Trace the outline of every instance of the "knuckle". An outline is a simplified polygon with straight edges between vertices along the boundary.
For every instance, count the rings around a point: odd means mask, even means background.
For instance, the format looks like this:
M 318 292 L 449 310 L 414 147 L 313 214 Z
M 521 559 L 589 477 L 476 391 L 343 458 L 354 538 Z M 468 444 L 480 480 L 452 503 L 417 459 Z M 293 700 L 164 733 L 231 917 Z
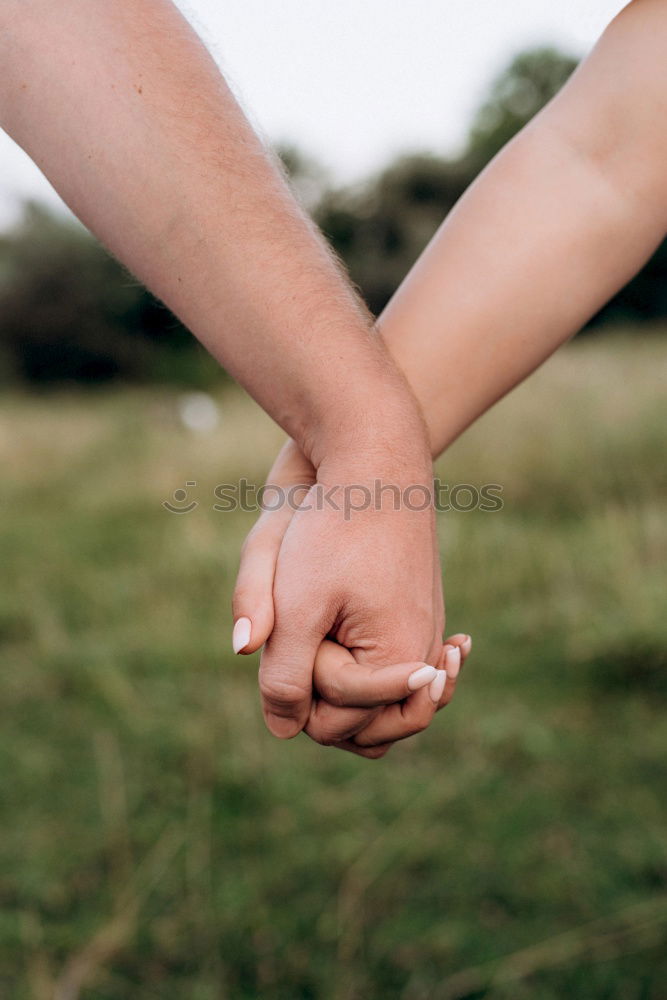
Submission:
M 340 737 L 331 731 L 326 729 L 323 729 L 308 733 L 315 742 L 325 747 L 332 747 L 340 742 Z
M 326 746 L 338 745 L 354 739 L 361 730 L 372 721 L 376 714 L 374 710 L 369 711 L 361 709 L 334 709 L 325 702 L 319 701 L 316 705 L 316 709 L 311 715 L 306 732 L 317 742 Z
M 334 722 L 325 722 L 321 721 L 311 722 L 306 729 L 307 735 L 311 737 L 314 741 L 323 746 L 334 746 L 349 736 L 349 732 L 344 727 L 336 726 Z
M 323 724 L 321 719 L 317 718 L 317 713 L 312 713 L 304 731 L 310 739 L 322 746 L 328 746 L 332 745 L 332 737 L 330 728 Z
M 260 674 L 259 683 L 260 692 L 263 698 L 277 714 L 282 710 L 290 710 L 309 696 L 310 692 L 303 684 L 277 677 L 267 677 Z
M 421 716 L 411 721 L 410 726 L 409 735 L 416 735 L 426 730 L 430 724 L 432 717 L 430 714 L 428 718 Z
M 395 738 L 405 739 L 423 732 L 428 728 L 435 714 L 435 705 L 432 710 L 413 715 L 406 719 L 401 731 Z
M 318 680 L 318 687 L 321 697 L 330 705 L 334 707 L 343 707 L 346 701 L 345 696 L 338 679 L 331 677 L 325 677 Z

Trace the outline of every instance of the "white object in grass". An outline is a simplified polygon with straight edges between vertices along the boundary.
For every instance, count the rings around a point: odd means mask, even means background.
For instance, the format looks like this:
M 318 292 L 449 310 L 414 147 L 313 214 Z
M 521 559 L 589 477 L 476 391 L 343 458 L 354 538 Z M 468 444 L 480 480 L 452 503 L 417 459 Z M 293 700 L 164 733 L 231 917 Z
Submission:
M 193 432 L 200 433 L 208 433 L 214 430 L 220 422 L 220 412 L 218 406 L 212 397 L 203 392 L 191 392 L 180 397 L 178 404 L 178 412 L 183 425 Z

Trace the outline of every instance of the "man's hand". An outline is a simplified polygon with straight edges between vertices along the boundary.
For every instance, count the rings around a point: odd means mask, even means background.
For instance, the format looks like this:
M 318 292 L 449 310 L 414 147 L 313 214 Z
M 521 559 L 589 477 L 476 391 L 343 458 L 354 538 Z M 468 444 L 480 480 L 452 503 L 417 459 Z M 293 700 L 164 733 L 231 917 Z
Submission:
M 445 616 L 440 592 L 434 585 L 438 563 L 431 503 L 426 510 L 388 509 L 389 501 L 346 515 L 345 509 L 317 508 L 323 494 L 331 494 L 332 488 L 350 488 L 349 475 L 328 468 L 329 476 L 318 479 L 291 520 L 279 552 L 274 583 L 275 624 L 263 652 L 260 670 L 260 688 L 268 727 L 276 736 L 291 737 L 303 728 L 310 713 L 313 663 L 320 644 L 327 635 L 352 652 L 359 663 L 389 664 L 404 660 L 432 663 L 438 658 Z M 371 490 L 371 479 L 358 486 Z
M 76 214 L 136 276 L 163 300 L 298 444 L 317 469 L 319 484 L 368 487 L 377 476 L 401 488 L 429 486 L 430 472 L 426 435 L 415 399 L 373 329 L 372 320 L 319 233 L 295 203 L 282 174 L 249 125 L 211 57 L 171 0 L 114 0 L 113 4 L 83 0 L 37 1 L 0 7 L 3 72 L 0 78 L 0 122 L 38 164 Z M 276 571 L 276 622 L 262 665 L 262 683 L 269 726 L 282 736 L 296 732 L 308 719 L 314 657 L 321 640 L 330 633 L 354 648 L 359 660 L 425 660 L 437 651 L 443 615 L 440 594 L 434 585 L 436 561 L 432 511 L 410 512 L 403 503 L 400 510 L 367 510 L 346 521 L 343 512 L 301 510 L 289 526 Z
M 305 727 L 311 709 L 313 664 L 321 641 L 328 636 L 350 650 L 359 663 L 384 665 L 404 661 L 437 662 L 441 646 L 444 615 L 435 533 L 430 464 L 424 441 L 415 440 L 403 453 L 400 429 L 393 450 L 358 451 L 351 460 L 326 460 L 317 471 L 317 477 L 295 511 L 288 510 L 276 521 L 273 596 L 274 620 L 261 660 L 260 685 L 268 728 L 279 737 L 291 737 Z M 271 618 L 270 603 L 265 599 L 260 610 L 248 605 L 249 594 L 254 594 L 253 579 L 267 557 L 246 553 L 248 559 L 241 574 L 234 600 L 234 618 L 249 618 L 256 634 L 245 650 L 256 649 L 260 626 L 264 637 Z M 286 465 L 292 457 L 299 473 L 307 471 L 302 459 L 287 446 Z M 284 483 L 290 476 L 281 468 L 272 480 Z M 376 496 L 375 481 L 388 488 Z
M 271 509 L 264 510 L 245 542 L 233 602 L 237 651 L 248 653 L 258 650 L 277 627 L 267 645 L 261 669 L 265 711 L 270 729 L 278 735 L 293 735 L 301 726 L 311 705 L 305 732 L 319 742 L 375 757 L 382 755 L 394 740 L 403 738 L 427 726 L 435 710 L 451 700 L 459 667 L 470 651 L 470 637 L 461 634 L 448 639 L 443 658 L 441 634 L 443 616 L 439 565 L 433 541 L 427 552 L 410 538 L 421 517 L 433 518 L 430 510 L 394 510 L 393 492 L 379 508 L 353 512 L 346 521 L 343 511 L 307 510 L 320 488 L 313 468 L 293 442 L 285 444 L 269 476 Z M 384 667 L 401 659 L 447 669 L 447 687 L 438 691 L 440 682 L 427 681 L 428 692 L 408 696 L 407 681 L 413 663 L 399 667 Z M 403 486 L 400 497 L 410 506 L 420 507 L 420 490 L 409 491 Z M 397 526 L 396 518 L 405 519 L 400 543 L 387 544 L 397 535 L 385 528 Z M 275 498 L 293 496 L 303 507 L 297 511 L 286 502 L 275 510 Z M 318 649 L 318 636 L 331 631 L 341 645 L 327 643 Z M 319 697 L 311 704 L 311 678 L 308 666 L 315 659 L 315 688 Z M 290 688 L 277 693 L 272 680 L 289 677 Z M 329 587 L 339 603 L 321 600 L 320 591 Z M 316 585 L 315 589 L 303 586 L 301 574 L 307 572 Z M 285 613 L 287 626 L 278 633 L 279 613 Z M 360 611 L 357 615 L 346 613 L 346 599 Z M 307 536 L 310 530 L 320 533 L 313 548 Z M 424 576 L 429 567 L 432 575 L 428 594 Z M 311 634 L 299 633 L 299 622 L 305 622 Z M 391 704 L 391 711 L 369 707 Z M 363 495 L 350 495 L 357 505 Z M 279 590 L 285 576 L 288 589 Z M 294 621 L 296 632 L 289 630 L 289 621 Z M 353 654 L 340 647 L 351 646 Z

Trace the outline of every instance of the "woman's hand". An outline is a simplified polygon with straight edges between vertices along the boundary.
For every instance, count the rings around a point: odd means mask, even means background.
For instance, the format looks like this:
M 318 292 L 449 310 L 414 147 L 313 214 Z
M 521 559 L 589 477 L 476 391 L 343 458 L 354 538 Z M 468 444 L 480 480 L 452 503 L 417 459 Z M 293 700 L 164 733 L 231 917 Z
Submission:
M 276 458 L 264 489 L 262 511 L 243 544 L 232 604 L 234 624 L 233 645 L 235 653 L 251 654 L 259 650 L 267 641 L 273 629 L 275 620 L 273 590 L 278 555 L 286 532 L 297 508 L 316 481 L 316 473 L 312 464 L 291 438 L 285 444 Z
M 376 668 L 365 667 L 356 662 L 347 649 L 329 641 L 322 643 L 316 657 L 314 679 L 316 695 L 305 731 L 316 742 L 375 759 L 385 755 L 394 742 L 422 731 L 430 724 L 436 711 L 450 703 L 455 691 L 460 669 L 471 650 L 471 637 L 458 633 L 447 639 L 443 645 L 436 668 L 421 664 L 402 664 Z

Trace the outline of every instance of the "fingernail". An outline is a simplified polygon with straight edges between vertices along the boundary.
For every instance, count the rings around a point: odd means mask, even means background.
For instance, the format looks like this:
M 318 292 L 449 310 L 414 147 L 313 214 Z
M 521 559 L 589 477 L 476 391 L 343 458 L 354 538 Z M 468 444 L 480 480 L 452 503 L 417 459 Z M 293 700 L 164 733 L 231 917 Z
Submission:
M 448 674 L 452 679 L 456 678 L 459 672 L 461 663 L 461 652 L 459 647 L 452 647 L 448 649 L 445 659 L 445 668 Z
M 250 641 L 251 633 L 251 620 L 246 617 L 241 617 L 236 622 L 233 629 L 232 642 L 233 650 L 236 655 L 247 646 Z
M 450 643 L 446 643 L 442 648 L 439 660 L 438 665 L 440 669 L 444 669 L 446 658 L 448 654 L 455 647 Z
M 430 685 L 429 690 L 429 695 L 432 701 L 438 704 L 444 691 L 447 677 L 447 674 L 445 670 L 438 670 L 437 675 Z
M 470 653 L 472 646 L 472 641 L 471 636 L 467 635 L 464 640 L 461 644 L 461 649 L 467 657 Z
M 407 683 L 409 690 L 414 691 L 419 690 L 435 679 L 437 672 L 436 667 L 425 665 L 414 672 L 409 676 Z
M 280 739 L 291 739 L 300 733 L 303 727 L 294 719 L 282 717 L 271 713 L 266 713 L 265 718 L 267 727 L 274 736 Z

